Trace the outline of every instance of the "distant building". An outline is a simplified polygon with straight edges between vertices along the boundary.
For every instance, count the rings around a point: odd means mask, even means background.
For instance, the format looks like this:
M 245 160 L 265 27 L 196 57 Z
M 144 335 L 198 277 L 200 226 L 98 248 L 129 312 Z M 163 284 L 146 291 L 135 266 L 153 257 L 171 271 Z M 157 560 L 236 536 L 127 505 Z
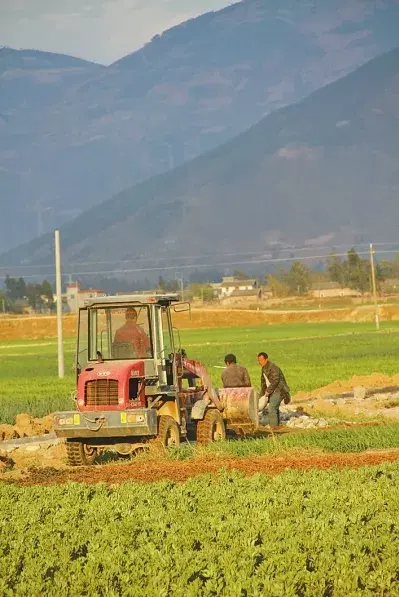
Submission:
M 14 309 L 16 313 L 21 314 L 29 314 L 33 312 L 31 308 L 27 299 L 16 299 L 14 302 Z
M 221 284 L 220 282 L 218 283 L 210 283 L 209 286 L 212 289 L 213 295 L 214 298 L 218 298 L 220 296 L 221 288 Z
M 395 278 L 388 278 L 382 282 L 381 285 L 381 289 L 383 293 L 388 294 L 399 293 L 399 279 Z
M 249 293 L 249 295 L 261 295 L 261 289 L 258 280 L 254 279 L 238 279 L 234 277 L 224 277 L 221 283 L 218 288 L 219 298 L 223 298 L 233 296 L 243 296 L 242 292 L 243 293 Z
M 67 285 L 66 290 L 65 297 L 68 308 L 71 313 L 76 312 L 80 308 L 84 306 L 84 301 L 91 298 L 95 298 L 100 297 L 105 295 L 104 290 L 98 289 L 85 289 L 81 290 L 78 280 L 77 282 L 73 283 Z
M 321 282 L 312 284 L 310 294 L 315 298 L 325 298 L 348 297 L 359 297 L 362 295 L 359 291 L 346 287 L 342 288 L 338 283 L 332 282 Z

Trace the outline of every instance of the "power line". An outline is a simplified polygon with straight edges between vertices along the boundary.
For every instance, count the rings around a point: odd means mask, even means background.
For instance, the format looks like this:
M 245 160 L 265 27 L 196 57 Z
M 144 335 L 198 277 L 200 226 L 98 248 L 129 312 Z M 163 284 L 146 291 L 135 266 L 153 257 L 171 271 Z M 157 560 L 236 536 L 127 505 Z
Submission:
M 61 274 L 65 277 L 74 276 L 80 276 L 112 274 L 122 274 L 161 271 L 161 272 L 195 268 L 220 267 L 243 265 L 257 265 L 281 262 L 288 262 L 297 260 L 298 256 L 291 256 L 293 257 L 272 258 L 256 260 L 249 260 L 226 262 L 194 264 L 185 264 L 155 267 L 122 269 L 102 270 L 79 272 L 74 271 Z M 302 261 L 306 261 L 320 259 L 326 259 L 330 257 L 331 253 L 322 255 L 304 256 L 299 258 Z M 375 254 L 397 253 L 399 251 L 391 250 L 386 250 L 382 251 L 375 251 Z M 343 253 L 335 253 L 335 257 L 347 257 L 347 252 Z M 25 275 L 24 278 L 37 278 L 38 274 Z M 357 255 L 368 255 L 369 251 L 358 251 Z M 54 277 L 55 273 L 50 273 L 47 277 Z
M 146 258 L 136 257 L 126 260 L 100 261 L 84 261 L 76 263 L 76 266 L 124 264 L 136 262 L 178 261 L 184 260 L 217 257 L 251 256 L 261 256 L 266 253 L 275 251 L 279 253 L 289 252 L 310 251 L 312 247 L 301 247 L 297 248 L 283 248 L 269 249 L 264 251 L 250 252 L 222 253 L 200 254 L 190 256 L 168 257 L 156 257 Z M 16 265 L 0 266 L 0 270 L 31 269 L 35 269 L 53 268 L 54 264 L 40 264 L 34 265 L 30 264 L 22 265 Z M 399 246 L 399 242 L 382 242 L 380 243 L 373 243 L 373 246 Z M 349 247 L 348 243 L 339 245 L 334 245 L 326 248 L 333 250 L 336 248 Z M 395 253 L 399 252 L 395 250 L 385 250 L 378 253 Z M 357 243 L 355 247 L 369 246 L 369 243 Z M 240 262 L 231 262 L 223 265 L 235 265 L 240 264 Z M 195 267 L 197 264 L 188 264 L 183 267 Z M 72 272 L 75 273 L 87 274 L 92 272 Z M 346 254 L 335 254 L 338 256 L 346 256 Z M 250 261 L 247 263 L 258 263 L 255 261 Z M 284 260 L 282 257 L 274 260 Z M 296 257 L 291 257 L 286 260 L 290 260 Z M 310 258 L 307 256 L 300 259 Z M 110 273 L 108 272 L 97 272 L 100 273 Z M 217 264 L 208 264 L 212 266 Z M 197 266 L 202 268 L 202 265 Z

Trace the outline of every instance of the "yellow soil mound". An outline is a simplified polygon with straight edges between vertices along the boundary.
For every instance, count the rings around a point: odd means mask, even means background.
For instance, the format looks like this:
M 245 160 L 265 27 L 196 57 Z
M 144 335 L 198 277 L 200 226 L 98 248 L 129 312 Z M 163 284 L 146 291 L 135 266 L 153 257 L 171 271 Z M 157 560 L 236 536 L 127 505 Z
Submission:
M 46 434 L 53 430 L 52 415 L 48 415 L 42 418 L 32 418 L 28 413 L 17 414 L 15 421 L 15 425 L 4 424 L 0 425 L 0 441 L 4 441 L 7 440 Z
M 393 386 L 399 386 L 399 374 L 397 374 L 390 376 L 375 372 L 367 376 L 353 376 L 347 380 L 339 380 L 320 388 L 315 389 L 311 392 L 298 392 L 295 397 L 297 399 L 306 398 L 310 396 L 317 397 L 332 394 L 339 394 L 352 391 L 355 386 L 362 386 L 368 389 L 372 389 Z

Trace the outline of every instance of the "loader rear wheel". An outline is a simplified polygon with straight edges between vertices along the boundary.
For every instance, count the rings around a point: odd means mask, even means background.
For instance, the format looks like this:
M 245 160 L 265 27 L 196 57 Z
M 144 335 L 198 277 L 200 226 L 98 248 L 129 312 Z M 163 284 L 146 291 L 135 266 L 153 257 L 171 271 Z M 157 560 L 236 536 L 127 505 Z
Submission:
M 180 444 L 180 430 L 179 426 L 175 420 L 170 416 L 162 415 L 159 419 L 158 434 L 157 439 L 161 442 L 164 447 L 176 446 Z
M 75 441 L 67 440 L 66 444 L 68 463 L 71 466 L 78 466 L 89 465 L 93 464 L 98 455 L 98 449 L 89 445 L 79 441 Z
M 206 445 L 212 442 L 226 439 L 226 431 L 224 421 L 219 411 L 215 410 L 208 410 L 202 420 L 198 421 L 196 437 L 197 443 L 201 445 Z

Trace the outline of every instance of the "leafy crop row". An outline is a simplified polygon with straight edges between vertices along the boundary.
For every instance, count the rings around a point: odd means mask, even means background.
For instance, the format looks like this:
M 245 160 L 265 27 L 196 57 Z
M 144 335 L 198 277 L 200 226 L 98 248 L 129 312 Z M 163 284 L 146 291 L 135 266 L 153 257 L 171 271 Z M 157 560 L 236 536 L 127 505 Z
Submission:
M 353 470 L 303 473 L 293 471 L 271 478 L 260 475 L 247 479 L 237 474 L 222 474 L 219 478 L 201 477 L 182 484 L 167 482 L 149 485 L 127 484 L 118 487 L 70 485 L 26 488 L 0 483 L 0 595 L 5 597 L 91 595 L 105 596 L 128 595 L 139 597 L 221 596 L 232 597 L 269 596 L 366 596 L 399 594 L 398 556 L 399 552 L 399 463 Z

